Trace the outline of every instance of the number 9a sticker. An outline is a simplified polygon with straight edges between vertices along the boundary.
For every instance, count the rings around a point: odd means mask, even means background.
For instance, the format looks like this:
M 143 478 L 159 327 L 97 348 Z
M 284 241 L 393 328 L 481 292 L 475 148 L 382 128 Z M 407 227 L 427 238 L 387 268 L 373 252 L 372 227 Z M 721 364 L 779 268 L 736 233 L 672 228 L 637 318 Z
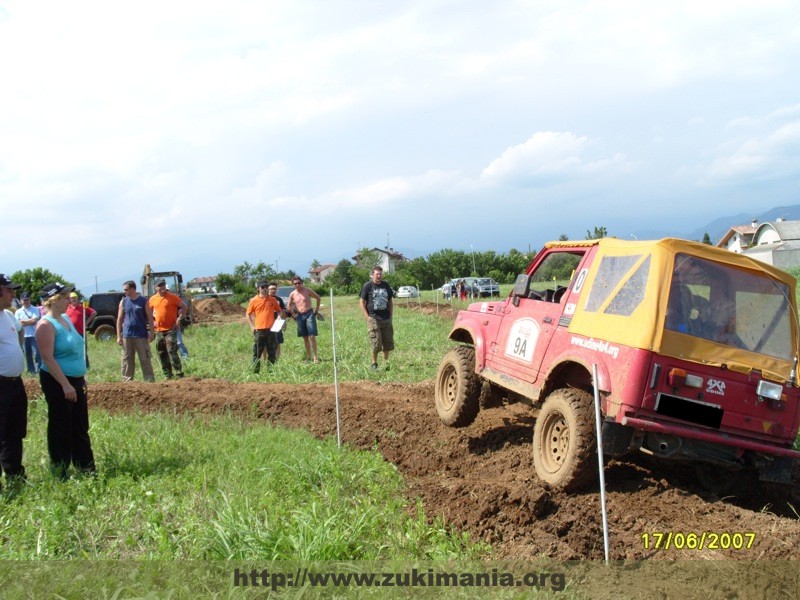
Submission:
M 514 359 L 526 362 L 532 362 L 539 333 L 539 324 L 532 319 L 526 318 L 515 321 L 510 330 L 505 349 L 505 355 Z

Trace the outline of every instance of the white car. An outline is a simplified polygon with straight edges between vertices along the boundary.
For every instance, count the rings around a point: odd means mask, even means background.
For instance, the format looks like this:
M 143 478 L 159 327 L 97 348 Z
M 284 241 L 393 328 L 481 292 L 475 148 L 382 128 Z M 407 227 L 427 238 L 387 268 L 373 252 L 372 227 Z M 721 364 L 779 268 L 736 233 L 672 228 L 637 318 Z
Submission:
M 396 296 L 399 298 L 417 298 L 420 294 L 418 289 L 414 286 L 402 286 L 398 288 Z

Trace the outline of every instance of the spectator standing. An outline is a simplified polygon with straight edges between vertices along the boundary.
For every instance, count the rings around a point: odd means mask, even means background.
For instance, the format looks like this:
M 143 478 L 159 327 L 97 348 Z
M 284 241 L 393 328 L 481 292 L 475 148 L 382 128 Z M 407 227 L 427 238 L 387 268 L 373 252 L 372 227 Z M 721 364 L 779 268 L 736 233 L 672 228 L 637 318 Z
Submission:
M 23 442 L 27 432 L 27 415 L 28 401 L 22 378 L 24 366 L 23 352 L 21 347 L 23 327 L 10 310 L 15 296 L 15 292 L 20 286 L 13 283 L 5 274 L 0 274 L 0 470 L 4 472 L 7 479 L 25 478 L 25 470 L 22 464 Z
M 24 335 L 24 351 L 28 373 L 36 374 L 41 366 L 41 360 L 35 338 L 35 333 L 36 325 L 40 317 L 39 309 L 31 304 L 29 293 L 25 292 L 21 294 L 21 307 L 16 311 L 15 316 L 23 327 Z
M 274 364 L 277 359 L 277 335 L 271 329 L 275 321 L 276 314 L 280 311 L 280 305 L 274 296 L 269 295 L 268 290 L 269 284 L 263 280 L 257 283 L 257 295 L 250 300 L 246 312 L 248 323 L 254 335 L 252 370 L 256 373 L 260 372 L 261 356 L 266 352 L 269 363 Z
M 281 297 L 277 295 L 277 283 L 273 282 L 269 282 L 268 287 L 268 294 L 277 300 L 280 306 L 280 311 L 276 313 L 276 318 L 279 316 L 283 318 L 286 318 L 288 314 L 285 303 Z M 277 344 L 276 353 L 276 359 L 279 359 L 281 354 L 281 346 L 284 342 L 284 336 L 283 331 L 285 328 L 285 323 L 283 327 L 280 331 L 275 332 Z
M 179 319 L 177 323 L 176 334 L 176 340 L 178 348 L 179 353 L 182 358 L 188 358 L 189 354 L 188 350 L 184 343 L 183 338 L 183 324 L 185 317 L 185 312 L 184 314 L 184 318 Z M 167 291 L 170 291 L 168 287 L 167 286 Z
M 372 349 L 372 362 L 371 367 L 373 371 L 378 369 L 377 361 L 379 352 L 382 351 L 386 369 L 389 368 L 389 352 L 394 349 L 393 328 L 392 320 L 394 292 L 387 282 L 382 280 L 383 270 L 381 266 L 374 266 L 371 275 L 371 279 L 363 285 L 360 295 L 360 303 L 361 309 L 367 323 L 369 337 Z
M 87 368 L 89 368 L 88 345 L 86 339 L 85 332 L 96 316 L 96 311 L 88 306 L 84 306 L 76 292 L 69 293 L 69 304 L 67 307 L 66 313 L 78 332 L 84 339 L 84 352 Z
M 74 289 L 57 281 L 41 290 L 49 313 L 41 318 L 36 328 L 36 336 L 43 363 L 40 372 L 40 384 L 48 405 L 48 427 L 47 431 L 48 449 L 54 473 L 62 480 L 66 479 L 70 463 L 84 473 L 95 473 L 96 469 L 89 433 L 88 402 L 85 375 L 87 367 L 84 357 L 84 340 L 65 313 L 70 302 L 69 293 Z
M 174 377 L 182 378 L 183 374 L 182 364 L 178 353 L 177 340 L 177 334 L 178 322 L 185 312 L 187 307 L 181 298 L 175 294 L 167 290 L 165 279 L 161 279 L 156 282 L 156 294 L 150 297 L 149 305 L 153 313 L 156 347 L 163 373 L 168 380 Z
M 117 333 L 117 342 L 122 346 L 121 368 L 123 381 L 130 381 L 134 379 L 135 371 L 135 355 L 138 355 L 140 367 L 145 381 L 151 382 L 155 380 L 151 357 L 150 343 L 154 340 L 154 323 L 152 309 L 146 298 L 138 293 L 135 281 L 129 280 L 123 284 L 123 297 L 119 305 L 116 327 Z
M 318 332 L 316 318 L 318 316 L 321 299 L 317 293 L 303 285 L 301 277 L 294 277 L 292 283 L 295 288 L 289 296 L 290 307 L 294 304 L 297 312 L 296 317 L 298 336 L 303 338 L 305 349 L 305 360 L 319 363 L 317 352 L 317 338 Z M 316 309 L 311 308 L 311 298 L 316 299 Z

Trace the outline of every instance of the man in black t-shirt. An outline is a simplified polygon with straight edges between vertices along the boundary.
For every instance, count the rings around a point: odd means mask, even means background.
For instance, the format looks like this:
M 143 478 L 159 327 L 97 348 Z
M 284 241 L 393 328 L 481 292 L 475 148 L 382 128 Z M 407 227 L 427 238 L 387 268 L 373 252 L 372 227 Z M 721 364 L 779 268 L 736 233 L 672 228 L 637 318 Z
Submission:
M 388 360 L 390 351 L 394 349 L 392 318 L 393 305 L 392 300 L 394 293 L 390 285 L 382 280 L 383 270 L 379 265 L 372 268 L 371 280 L 365 283 L 360 294 L 360 304 L 362 312 L 367 322 L 369 336 L 372 348 L 372 359 L 371 370 L 377 370 L 377 363 L 378 353 L 382 351 L 386 368 L 389 368 Z

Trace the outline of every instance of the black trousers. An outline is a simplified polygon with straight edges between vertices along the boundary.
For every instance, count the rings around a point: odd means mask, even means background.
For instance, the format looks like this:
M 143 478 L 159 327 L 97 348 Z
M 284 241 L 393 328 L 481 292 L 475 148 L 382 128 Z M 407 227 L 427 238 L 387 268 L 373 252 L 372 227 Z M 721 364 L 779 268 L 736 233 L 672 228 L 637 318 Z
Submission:
M 64 478 L 70 464 L 85 472 L 94 472 L 96 468 L 89 435 L 89 427 L 87 393 L 86 383 L 84 377 L 67 377 L 68 381 L 76 389 L 77 399 L 74 403 L 66 399 L 61 386 L 51 374 L 45 371 L 40 371 L 40 383 L 48 405 L 48 426 L 47 433 L 48 449 L 51 463 L 57 475 Z
M 27 433 L 27 416 L 28 402 L 22 378 L 0 378 L 0 466 L 5 473 L 7 477 L 24 476 L 25 471 L 22 465 L 23 441 Z
M 276 362 L 277 342 L 277 334 L 268 329 L 256 329 L 254 333 L 253 360 L 253 368 L 254 372 L 260 372 L 260 357 L 266 351 L 269 362 L 273 364 Z

